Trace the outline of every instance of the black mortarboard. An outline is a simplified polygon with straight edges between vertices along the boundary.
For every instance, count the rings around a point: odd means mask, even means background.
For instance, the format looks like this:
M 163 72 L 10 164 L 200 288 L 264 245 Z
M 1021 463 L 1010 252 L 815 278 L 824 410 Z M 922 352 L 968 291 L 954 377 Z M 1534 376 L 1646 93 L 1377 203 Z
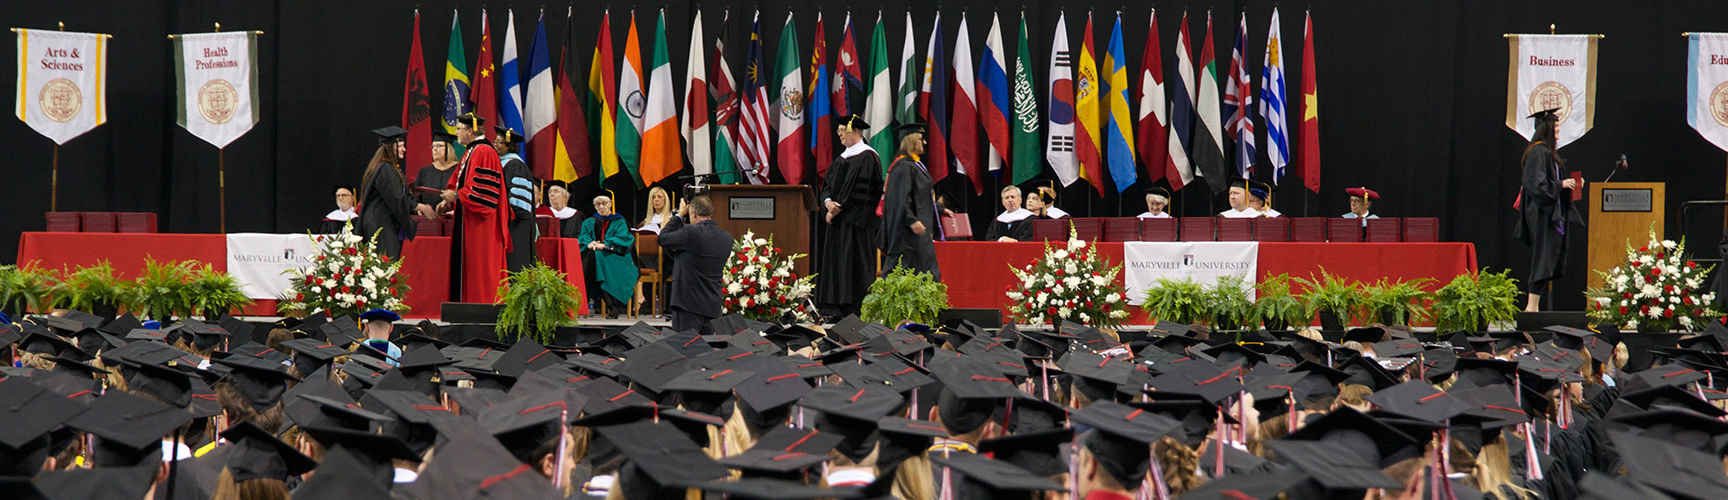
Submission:
M 569 391 L 554 391 L 500 403 L 479 413 L 479 422 L 522 463 L 530 463 L 533 451 L 549 441 L 559 439 L 565 421 L 577 417 L 580 407 L 579 402 L 566 401 L 566 396 L 585 397 Z
M 633 383 L 635 387 L 657 395 L 666 389 L 664 385 L 691 368 L 693 364 L 687 356 L 679 353 L 672 347 L 664 343 L 654 342 L 628 352 L 617 368 L 621 375 Z
M 70 351 L 77 350 L 77 346 L 53 334 L 45 333 L 41 330 L 36 330 L 28 333 L 17 343 L 19 350 L 30 353 L 54 356 L 62 356 L 69 355 Z
M 1371 347 L 1376 357 L 1381 358 L 1406 357 L 1413 356 L 1424 351 L 1426 348 L 1422 343 L 1414 339 L 1395 339 L 1386 341 L 1374 343 Z
M 1382 473 L 1379 464 L 1365 460 L 1341 444 L 1322 441 L 1305 441 L 1284 439 L 1265 442 L 1279 457 L 1309 475 L 1322 487 L 1327 489 L 1358 490 L 1376 488 L 1398 488 L 1404 486 Z M 1217 481 L 1224 484 L 1228 481 Z
M 1728 412 L 1700 398 L 1694 393 L 1687 389 L 1671 385 L 1663 385 L 1623 393 L 1618 397 L 1626 402 L 1644 409 L 1651 409 L 1657 405 L 1683 407 L 1713 417 L 1728 416 Z
M 1365 398 L 1382 410 L 1407 417 L 1430 422 L 1441 422 L 1471 409 L 1471 405 L 1449 394 L 1440 391 L 1421 381 L 1413 380 L 1377 391 Z
M 98 467 L 109 467 L 139 465 L 159 456 L 162 450 L 161 440 L 194 417 L 182 409 L 145 399 L 122 391 L 109 391 L 91 403 L 87 410 L 66 422 L 66 426 L 96 435 L 98 439 L 95 452 Z
M 392 125 L 390 126 L 373 129 L 372 133 L 378 136 L 381 144 L 391 144 L 405 138 L 409 131 L 399 126 Z
M 0 379 L 0 420 L 8 423 L 0 428 L 0 475 L 30 476 L 40 470 L 51 450 L 50 441 L 46 436 L 56 428 L 85 409 L 83 405 L 66 398 L 48 389 L 18 377 Z
M 373 422 L 383 423 L 392 420 L 388 416 L 360 407 L 345 395 L 338 396 L 334 394 L 298 394 L 300 401 L 290 402 L 287 409 L 288 416 L 300 427 L 336 428 L 360 431 L 369 431 L 374 429 Z
M 1047 477 L 1066 472 L 1068 458 L 1061 450 L 1061 445 L 1072 442 L 1073 430 L 1066 427 L 1042 431 L 1017 434 L 981 441 L 978 446 L 979 453 L 992 453 L 996 459 L 1008 462 L 1027 470 L 1040 477 Z
M 393 500 L 388 485 L 379 483 L 367 470 L 368 466 L 347 449 L 339 448 L 327 451 L 310 478 L 300 484 L 293 492 L 294 498 L 298 500 L 312 500 L 334 498 L 341 498 L 351 500 Z
M 158 468 L 154 466 L 114 467 L 76 468 L 41 471 L 35 478 L 34 485 L 47 499 L 112 500 L 145 498 L 152 489 Z M 4 492 L 0 496 L 12 497 Z M 23 500 L 29 497 L 16 497 Z
M 432 142 L 444 142 L 448 144 L 456 142 L 456 138 L 454 135 L 439 129 L 434 129 L 432 136 Z
M 181 320 L 182 326 L 181 330 L 191 335 L 193 346 L 199 349 L 211 349 L 221 345 L 223 341 L 231 336 L 231 332 L 219 326 L 210 324 L 191 318 L 185 318 Z
M 836 117 L 834 122 L 836 126 L 846 126 L 859 131 L 867 130 L 871 128 L 871 124 L 867 123 L 862 117 L 856 113 L 851 113 L 847 115 Z
M 1614 421 L 1642 429 L 1642 436 L 1665 440 L 1675 445 L 1694 449 L 1711 454 L 1718 454 L 1717 438 L 1728 433 L 1728 423 L 1706 415 L 1685 408 L 1657 406 L 1653 409 L 1609 417 Z
M 1377 358 L 1371 358 L 1364 356 L 1357 356 L 1351 358 L 1340 365 L 1338 370 L 1349 375 L 1343 384 L 1363 385 L 1373 390 L 1378 390 L 1395 385 L 1399 383 L 1398 377 L 1381 366 Z
M 194 375 L 178 368 L 152 364 L 138 364 L 132 372 L 132 376 L 127 378 L 128 387 L 133 391 L 148 394 L 168 404 L 186 409 L 191 403 L 191 396 L 193 392 L 192 381 Z M 177 365 L 177 361 L 170 361 L 170 365 Z
M 1079 349 L 1063 358 L 1059 364 L 1061 369 L 1070 376 L 1074 389 L 1094 401 L 1111 401 L 1116 399 L 1116 388 L 1127 380 L 1129 373 L 1133 371 L 1132 365 L 1127 362 L 1103 355 L 1084 349 Z
M 1184 362 L 1176 365 L 1171 369 L 1147 382 L 1150 392 L 1154 391 L 1174 395 L 1182 395 L 1206 401 L 1213 404 L 1218 404 L 1227 398 L 1241 392 L 1245 387 L 1238 378 L 1241 368 L 1233 367 L 1227 370 L 1221 370 L 1216 366 L 1202 362 Z
M 1083 437 L 1084 445 L 1090 450 L 1101 465 L 1123 484 L 1138 484 L 1147 472 L 1147 465 L 1150 459 L 1150 445 L 1163 437 L 1181 429 L 1183 423 L 1155 413 L 1108 401 L 1098 401 L 1070 415 L 1073 422 L 1093 427 L 1095 432 Z
M 1132 408 L 1140 409 L 1169 418 L 1183 425 L 1171 435 L 1190 448 L 1198 449 L 1212 429 L 1212 425 L 1219 414 L 1219 408 L 1207 402 L 1190 399 L 1166 399 L 1147 402 L 1138 402 L 1128 403 Z M 1147 392 L 1148 396 L 1159 397 L 1159 391 Z
M 94 365 L 76 359 L 57 357 L 45 357 L 49 361 L 55 362 L 53 372 L 77 374 L 80 380 L 99 380 L 111 373 L 104 367 Z
M 1346 341 L 1353 341 L 1368 344 L 1381 342 L 1386 339 L 1386 332 L 1384 328 L 1376 327 L 1366 327 L 1362 328 L 1353 328 L 1347 331 L 1341 340 Z
M 225 359 L 215 360 L 213 363 L 231 368 L 230 376 L 230 384 L 256 412 L 264 412 L 279 402 L 290 381 L 302 380 L 288 373 L 280 363 L 273 363 L 259 358 L 246 356 L 235 356 Z
M 790 478 L 789 473 L 793 473 L 829 460 L 828 452 L 844 439 L 841 435 L 821 432 L 815 429 L 777 426 L 764 434 L 750 449 L 719 460 L 721 464 L 744 471 L 746 476 Z
M 1728 477 L 1724 476 L 1718 455 L 1678 446 L 1662 440 L 1623 432 L 1611 432 L 1610 437 L 1630 478 L 1681 498 L 1698 499 L 1711 499 L 1728 498 Z
M 737 480 L 729 481 L 718 481 L 699 484 L 694 487 L 705 492 L 719 494 L 718 498 L 725 498 L 737 500 L 799 500 L 832 499 L 843 500 L 858 497 L 857 488 L 829 488 L 809 485 L 793 480 L 756 477 L 746 477 Z
M 402 460 L 419 461 L 420 457 L 398 437 L 393 435 L 383 435 L 347 429 L 336 429 L 313 427 L 300 428 L 310 437 L 328 449 L 345 448 L 354 453 L 356 459 L 365 464 L 365 469 L 370 471 L 375 479 L 388 484 L 393 476 L 392 460 Z
M 946 456 L 934 455 L 929 459 L 936 464 L 948 467 L 961 474 L 966 484 L 978 486 L 988 495 L 982 498 L 1032 498 L 1031 492 L 1054 491 L 1067 491 L 1062 486 L 1043 477 L 1006 461 L 990 459 L 980 454 L 959 453 Z M 1144 475 L 1144 467 L 1140 472 Z
M 1539 122 L 1542 121 L 1554 121 L 1558 120 L 1557 112 L 1562 108 L 1551 108 L 1553 109 L 1539 110 L 1525 117 Z
M 1706 372 L 1677 365 L 1664 365 L 1633 373 L 1629 379 L 1627 385 L 1624 390 L 1631 391 L 1649 387 L 1667 385 L 1684 386 L 1693 382 L 1702 381 L 1707 378 Z
M 1485 386 L 1511 383 L 1517 370 L 1517 363 L 1510 361 L 1464 357 L 1457 360 L 1455 370 L 1460 379 L 1468 379 L 1477 386 Z
M 1376 468 L 1388 466 L 1403 458 L 1403 451 L 1416 443 L 1414 439 L 1393 427 L 1348 407 L 1339 407 L 1316 420 L 1287 435 L 1284 440 L 1324 441 L 1337 443 L 1370 463 L 1377 464 Z
M 660 498 L 659 491 L 664 488 L 680 489 L 730 475 L 726 468 L 709 457 L 697 444 L 668 424 L 639 421 L 631 423 L 596 428 L 596 432 L 615 445 L 629 462 L 620 470 L 615 488 L 622 488 L 626 498 Z
M 1266 355 L 1248 348 L 1238 343 L 1228 343 L 1204 348 L 1202 352 L 1212 357 L 1217 364 L 1226 364 L 1244 360 L 1247 364 L 1257 364 L 1265 362 Z
M 920 122 L 915 122 L 898 126 L 895 130 L 897 138 L 901 138 L 913 134 L 925 134 L 928 128 L 928 124 Z
M 492 141 L 496 144 L 519 144 L 523 142 L 524 138 L 521 133 L 502 125 L 494 125 L 494 130 L 495 134 Z
M 225 466 L 230 469 L 236 482 L 262 478 L 286 481 L 290 476 L 297 476 L 313 469 L 318 463 L 301 453 L 294 447 L 277 439 L 270 433 L 248 422 L 242 421 L 221 432 L 220 436 L 234 446 L 225 456 Z
M 1190 490 L 1181 495 L 1182 500 L 1272 500 L 1309 478 L 1307 474 L 1297 471 L 1284 470 L 1248 473 L 1231 475 L 1228 481 L 1212 481 Z
M 1613 500 L 1630 499 L 1655 500 L 1672 500 L 1673 498 L 1652 487 L 1626 477 L 1618 477 L 1610 476 L 1593 471 L 1587 471 L 1578 483 L 1579 500 Z
M 855 388 L 830 385 L 813 390 L 799 400 L 798 405 L 822 412 L 826 415 L 840 416 L 858 420 L 873 422 L 891 413 L 904 402 L 898 394 L 888 390 L 868 387 L 864 388 Z

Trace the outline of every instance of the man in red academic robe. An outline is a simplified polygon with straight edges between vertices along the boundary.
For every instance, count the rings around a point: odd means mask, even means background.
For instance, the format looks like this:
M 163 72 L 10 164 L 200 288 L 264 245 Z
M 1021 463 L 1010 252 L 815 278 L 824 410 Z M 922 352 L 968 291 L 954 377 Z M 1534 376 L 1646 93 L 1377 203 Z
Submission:
M 483 135 L 485 120 L 471 113 L 458 118 L 457 139 L 467 147 L 457 173 L 452 176 L 442 195 L 441 213 L 448 207 L 455 207 L 456 221 L 451 254 L 451 302 L 494 303 L 499 281 L 506 276 L 506 259 L 511 243 L 507 227 L 512 213 L 505 205 L 505 190 L 500 156 Z

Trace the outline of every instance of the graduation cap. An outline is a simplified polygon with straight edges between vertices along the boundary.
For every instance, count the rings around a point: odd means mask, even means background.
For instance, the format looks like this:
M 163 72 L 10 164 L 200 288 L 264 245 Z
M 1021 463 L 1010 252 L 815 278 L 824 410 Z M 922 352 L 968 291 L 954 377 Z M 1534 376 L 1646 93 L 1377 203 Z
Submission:
M 899 409 L 905 402 L 897 392 L 873 387 L 856 388 L 830 385 L 813 390 L 796 404 L 800 406 L 822 412 L 816 423 L 817 429 L 842 435 L 846 439 L 836 448 L 840 453 L 854 461 L 862 460 L 874 448 L 875 422 Z
M 1231 475 L 1228 481 L 1212 481 L 1190 490 L 1181 495 L 1182 500 L 1272 500 L 1311 477 L 1303 472 L 1285 470 Z
M 1341 444 L 1332 442 L 1282 439 L 1265 442 L 1278 456 L 1308 475 L 1323 489 L 1336 490 L 1360 490 L 1376 488 L 1399 488 L 1403 486 L 1382 473 L 1378 464 L 1361 458 L 1358 454 Z M 1227 481 L 1214 481 L 1218 483 L 1230 483 Z
M 791 480 L 754 477 L 746 477 L 731 481 L 720 481 L 697 484 L 694 488 L 705 492 L 720 494 L 720 498 L 740 500 L 800 500 L 857 498 L 859 487 L 830 488 L 807 485 L 801 482 Z
M 33 486 L 36 494 L 41 496 L 32 497 L 25 494 L 14 496 L 9 491 L 0 491 L 0 496 L 22 500 L 34 498 L 57 500 L 68 499 L 93 500 L 112 500 L 145 498 L 153 488 L 158 468 L 153 466 L 125 467 L 71 468 L 63 470 L 46 470 L 36 474 Z M 22 480 L 29 484 L 30 476 L 23 476 Z
M 290 403 L 286 412 L 288 417 L 299 426 L 362 431 L 374 430 L 374 423 L 388 422 L 393 419 L 385 415 L 360 407 L 344 394 L 332 394 L 326 391 L 314 394 L 299 394 L 298 400 Z
M 915 122 L 898 126 L 895 130 L 897 138 L 902 138 L 914 134 L 926 134 L 928 129 L 928 123 Z
M 1147 465 L 1150 460 L 1150 445 L 1163 437 L 1181 429 L 1183 423 L 1152 412 L 1108 401 L 1100 401 L 1092 404 L 1071 415 L 1073 422 L 1094 427 L 1092 431 L 1082 437 L 1083 444 L 1094 456 L 1100 465 L 1122 484 L 1138 484 L 1147 472 Z
M 1704 414 L 1713 418 L 1717 417 L 1728 416 L 1728 412 L 1698 397 L 1695 393 L 1677 386 L 1669 385 L 1663 385 L 1622 393 L 1619 398 L 1623 401 L 1644 409 L 1652 409 L 1658 405 L 1681 407 Z
M 1060 367 L 1069 377 L 1075 390 L 1093 401 L 1107 401 L 1116 399 L 1116 388 L 1127 380 L 1128 374 L 1134 369 L 1130 363 L 1083 349 L 1067 355 L 1060 363 Z
M 1357 356 L 1345 361 L 1338 370 L 1350 375 L 1343 383 L 1366 386 L 1372 390 L 1378 390 L 1395 385 L 1399 383 L 1398 377 L 1384 368 L 1376 358 L 1369 358 L 1365 356 Z
M 289 477 L 301 475 L 317 466 L 317 462 L 301 453 L 294 447 L 277 439 L 270 433 L 248 422 L 242 421 L 221 432 L 220 436 L 228 441 L 233 447 L 225 456 L 225 466 L 232 471 L 234 480 L 238 482 L 254 479 L 272 479 L 286 481 Z
M 836 117 L 834 122 L 836 126 L 844 126 L 857 131 L 870 130 L 871 124 L 867 123 L 862 117 L 856 113 L 851 113 L 844 116 Z
M 1471 409 L 1471 405 L 1457 398 L 1421 381 L 1412 380 L 1370 394 L 1366 399 L 1382 410 L 1406 417 L 1431 422 L 1441 422 Z
M 736 385 L 733 390 L 737 396 L 737 406 L 743 418 L 753 429 L 760 430 L 785 422 L 790 413 L 790 405 L 812 392 L 812 386 L 796 373 L 775 359 L 759 358 L 750 361 L 739 368 L 755 374 Z
M 1010 380 L 989 365 L 970 358 L 959 358 L 949 362 L 936 364 L 932 369 L 933 375 L 944 384 L 939 394 L 937 409 L 941 422 L 955 435 L 966 434 L 982 426 L 994 416 L 998 399 L 1014 398 L 1022 393 Z
M 600 427 L 595 430 L 616 446 L 628 461 L 619 471 L 615 488 L 621 488 L 627 498 L 658 498 L 662 488 L 682 489 L 730 475 L 726 468 L 709 457 L 697 444 L 668 424 L 639 421 L 625 424 Z
M 273 363 L 259 358 L 246 356 L 234 356 L 229 358 L 216 360 L 212 363 L 230 368 L 229 383 L 255 411 L 262 413 L 279 403 L 282 395 L 287 389 L 290 381 L 302 380 L 288 373 L 280 363 Z
M 294 498 L 307 500 L 331 498 L 342 498 L 352 500 L 393 500 L 388 484 L 379 484 L 367 470 L 368 466 L 352 452 L 344 448 L 337 448 L 326 452 L 310 478 L 301 483 L 293 492 Z
M 1632 426 L 1644 430 L 1640 435 L 1670 442 L 1675 445 L 1685 447 L 1712 454 L 1718 454 L 1721 447 L 1717 444 L 1719 436 L 1728 435 L 1728 423 L 1713 417 L 1681 407 L 1657 406 L 1651 409 L 1623 415 L 1611 416 L 1610 420 Z
M 1457 359 L 1454 370 L 1460 379 L 1468 379 L 1476 386 L 1485 386 L 1505 384 L 1511 383 L 1517 370 L 1518 363 L 1504 360 L 1467 357 Z
M 743 471 L 746 477 L 769 477 L 791 479 L 803 470 L 830 460 L 828 452 L 844 439 L 841 435 L 823 432 L 813 429 L 777 426 L 763 435 L 751 448 L 740 453 L 720 459 L 720 464 Z
M 1386 339 L 1386 329 L 1379 327 L 1364 327 L 1362 328 L 1353 328 L 1348 330 L 1343 337 L 1342 341 L 1353 341 L 1366 344 L 1378 343 Z
M 212 349 L 219 346 L 233 334 L 222 327 L 206 323 L 190 318 L 181 319 L 181 330 L 191 335 L 192 343 L 195 348 L 202 350 Z
M 1171 395 L 1182 395 L 1202 400 L 1215 405 L 1245 389 L 1245 385 L 1237 378 L 1241 368 L 1237 367 L 1221 371 L 1217 366 L 1200 362 L 1179 364 L 1173 369 L 1151 379 L 1147 384 L 1150 388 L 1149 392 L 1160 392 Z
M 991 459 L 979 454 L 959 453 L 945 456 L 933 455 L 929 458 L 935 464 L 947 467 L 961 474 L 965 484 L 977 487 L 987 494 L 986 498 L 1033 498 L 1036 492 L 1051 491 L 1067 491 L 1061 485 L 1007 461 Z M 1145 471 L 1143 467 L 1139 472 L 1143 475 Z
M 685 408 L 702 413 L 716 414 L 724 412 L 729 418 L 731 407 L 725 404 L 732 396 L 732 392 L 735 387 L 754 376 L 754 372 L 730 368 L 721 370 L 690 370 L 668 382 L 664 387 L 665 390 L 678 393 Z
M 1202 352 L 1212 357 L 1217 364 L 1226 364 L 1240 361 L 1250 365 L 1266 362 L 1266 355 L 1248 348 L 1240 343 L 1227 343 L 1205 348 Z
M 454 135 L 439 129 L 434 129 L 432 136 L 432 142 L 443 142 L 447 144 L 452 144 L 456 142 L 456 138 Z
M 1588 471 L 1577 484 L 1580 500 L 1614 500 L 1635 498 L 1646 500 L 1672 500 L 1673 498 L 1652 487 L 1626 477 L 1615 477 L 1606 475 L 1593 471 Z
M 19 350 L 25 352 L 53 356 L 71 355 L 70 351 L 77 350 L 77 346 L 53 334 L 41 333 L 41 330 L 28 332 L 17 344 Z
M 1562 108 L 1551 108 L 1553 109 L 1540 110 L 1526 116 L 1526 118 L 1532 119 L 1537 122 L 1548 121 L 1558 121 L 1558 117 L 1557 112 Z
M 1073 438 L 1074 429 L 1064 428 L 1056 428 L 1035 432 L 1019 433 L 978 442 L 978 451 L 1027 470 L 1040 477 L 1047 477 L 1066 472 L 1068 459 L 1064 445 L 1069 444 Z
M 8 423 L 0 428 L 0 475 L 30 476 L 39 471 L 50 452 L 50 440 L 45 438 L 51 431 L 84 410 L 84 406 L 20 377 L 0 378 L 0 420 Z
M 1365 187 L 1359 187 L 1355 188 L 1348 188 L 1345 190 L 1347 194 L 1354 198 L 1364 199 L 1364 201 L 1371 200 L 1377 200 L 1379 197 L 1378 193 Z
M 342 448 L 349 450 L 363 465 L 362 470 L 370 471 L 372 477 L 384 484 L 389 484 L 393 475 L 392 460 L 420 461 L 420 457 L 398 437 L 393 435 L 382 435 L 358 430 L 314 427 L 300 427 L 307 435 L 328 449 L 332 450 Z
M 379 137 L 380 144 L 388 145 L 405 140 L 408 131 L 400 126 L 393 125 L 374 129 L 371 132 Z
M 1728 498 L 1728 479 L 1723 472 L 1717 455 L 1683 447 L 1658 439 L 1622 432 L 1610 432 L 1610 438 L 1627 472 L 1626 476 L 1680 498 L 1701 499 Z
M 1375 468 L 1386 467 L 1405 458 L 1406 451 L 1416 444 L 1416 440 L 1395 428 L 1349 407 L 1340 406 L 1317 420 L 1306 425 L 1287 435 L 1284 440 L 1333 442 L 1341 445 L 1351 453 L 1362 458 L 1366 463 L 1375 464 Z
M 495 134 L 493 142 L 499 144 L 519 144 L 523 142 L 524 138 L 520 133 L 502 125 L 496 125 L 493 127 Z
M 93 401 L 85 411 L 65 422 L 66 426 L 98 436 L 94 454 L 97 467 L 124 467 L 143 464 L 158 460 L 163 448 L 160 441 L 193 418 L 190 414 L 179 408 L 139 397 L 123 391 L 109 391 Z
M 1407 357 L 1416 355 L 1426 350 L 1424 344 L 1414 339 L 1396 339 L 1373 343 L 1371 347 L 1376 357 L 1384 358 Z

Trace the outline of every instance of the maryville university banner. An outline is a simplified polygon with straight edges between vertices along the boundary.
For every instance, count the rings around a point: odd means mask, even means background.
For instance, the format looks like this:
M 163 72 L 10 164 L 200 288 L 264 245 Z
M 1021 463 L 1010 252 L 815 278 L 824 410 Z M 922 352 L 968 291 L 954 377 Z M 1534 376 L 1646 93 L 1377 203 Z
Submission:
M 1689 37 L 1687 95 L 1689 102 L 1687 109 L 1688 123 L 1704 137 L 1719 148 L 1728 150 L 1728 33 L 1691 33 Z
M 1258 242 L 1129 242 L 1124 244 L 1124 279 L 1130 304 L 1138 305 L 1143 301 L 1145 290 L 1157 284 L 1159 279 L 1188 280 L 1211 287 L 1219 278 L 1232 275 L 1242 277 L 1250 287 L 1250 297 L 1255 296 L 1252 287 L 1257 279 Z
M 15 115 L 35 130 L 59 144 L 63 144 L 105 122 L 106 43 L 108 36 L 103 34 L 17 29 L 18 73 Z
M 178 96 L 177 105 L 177 122 L 193 135 L 221 148 L 248 132 L 259 120 L 254 108 L 257 97 L 256 35 L 252 32 L 222 32 L 176 35 L 174 39 Z
M 1549 109 L 1558 109 L 1560 132 L 1557 147 L 1563 147 L 1584 135 L 1593 125 L 1598 35 L 1523 35 L 1507 35 L 1510 53 L 1506 124 L 1529 140 L 1534 132 L 1534 123 L 1525 116 Z

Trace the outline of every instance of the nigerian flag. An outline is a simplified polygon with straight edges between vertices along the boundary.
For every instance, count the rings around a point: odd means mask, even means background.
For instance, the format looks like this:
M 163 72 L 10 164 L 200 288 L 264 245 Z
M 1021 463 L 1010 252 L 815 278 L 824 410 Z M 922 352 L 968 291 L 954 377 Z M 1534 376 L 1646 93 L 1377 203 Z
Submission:
M 891 123 L 893 116 L 892 92 L 894 91 L 888 68 L 888 60 L 890 56 L 887 50 L 880 12 L 872 36 L 871 60 L 869 71 L 869 87 L 866 99 L 865 112 L 865 121 L 871 125 L 867 142 L 877 153 L 882 165 L 884 174 L 892 161 L 895 148 L 893 127 Z

